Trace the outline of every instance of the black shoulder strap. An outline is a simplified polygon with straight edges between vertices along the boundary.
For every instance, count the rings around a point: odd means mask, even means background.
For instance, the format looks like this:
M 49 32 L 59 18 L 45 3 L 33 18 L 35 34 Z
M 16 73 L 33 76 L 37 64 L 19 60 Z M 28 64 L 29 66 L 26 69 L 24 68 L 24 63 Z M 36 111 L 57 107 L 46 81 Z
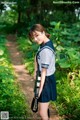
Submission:
M 36 57 L 37 67 L 37 71 L 36 71 L 38 75 L 40 75 L 40 71 L 38 61 L 38 56 L 39 52 L 37 52 Z

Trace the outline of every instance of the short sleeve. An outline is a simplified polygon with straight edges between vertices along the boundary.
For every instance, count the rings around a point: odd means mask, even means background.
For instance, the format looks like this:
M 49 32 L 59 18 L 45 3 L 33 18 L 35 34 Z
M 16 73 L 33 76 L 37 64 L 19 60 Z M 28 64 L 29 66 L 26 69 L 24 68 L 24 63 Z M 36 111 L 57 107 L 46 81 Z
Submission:
M 41 53 L 41 68 L 46 68 L 47 70 L 49 66 L 52 58 L 53 53 L 50 49 L 46 48 L 42 50 Z

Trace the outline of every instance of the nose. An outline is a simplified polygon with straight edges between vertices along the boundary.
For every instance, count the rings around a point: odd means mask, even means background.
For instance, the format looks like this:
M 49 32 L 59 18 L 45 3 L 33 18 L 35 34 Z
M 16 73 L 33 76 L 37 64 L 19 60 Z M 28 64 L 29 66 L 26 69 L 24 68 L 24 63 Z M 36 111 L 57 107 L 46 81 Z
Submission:
M 37 41 L 37 38 L 35 36 L 34 40 Z

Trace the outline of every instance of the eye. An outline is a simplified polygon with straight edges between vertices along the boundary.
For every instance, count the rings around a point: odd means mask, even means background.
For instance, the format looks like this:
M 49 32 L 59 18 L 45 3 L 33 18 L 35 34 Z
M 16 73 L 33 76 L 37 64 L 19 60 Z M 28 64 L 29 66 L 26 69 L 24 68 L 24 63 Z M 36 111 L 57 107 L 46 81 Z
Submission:
M 40 35 L 37 34 L 34 36 L 38 37 Z

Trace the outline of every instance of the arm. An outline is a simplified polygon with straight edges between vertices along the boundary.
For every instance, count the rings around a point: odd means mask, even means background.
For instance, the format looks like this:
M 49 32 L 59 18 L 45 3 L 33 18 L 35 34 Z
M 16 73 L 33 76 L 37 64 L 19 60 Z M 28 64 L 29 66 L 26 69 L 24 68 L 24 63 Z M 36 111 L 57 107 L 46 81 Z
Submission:
M 50 64 L 52 57 L 53 52 L 50 50 L 46 48 L 42 50 L 41 53 L 41 60 L 40 58 L 41 62 L 41 69 L 42 67 L 41 74 L 41 79 L 39 93 L 39 97 L 42 91 L 45 80 L 46 74 L 47 74 L 47 70 Z
M 42 68 L 41 75 L 41 79 L 39 92 L 39 97 L 42 91 L 45 80 L 47 69 L 46 68 Z

